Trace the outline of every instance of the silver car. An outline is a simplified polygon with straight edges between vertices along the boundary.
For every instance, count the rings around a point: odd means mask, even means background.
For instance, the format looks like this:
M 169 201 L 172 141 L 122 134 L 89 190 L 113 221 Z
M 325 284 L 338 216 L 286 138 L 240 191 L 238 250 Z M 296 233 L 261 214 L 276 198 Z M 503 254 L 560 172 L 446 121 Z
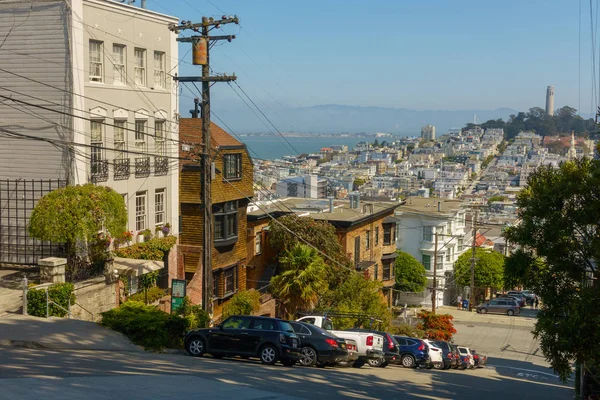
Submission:
M 510 316 L 520 313 L 520 307 L 512 300 L 507 298 L 505 299 L 494 299 L 487 302 L 479 305 L 476 309 L 477 313 L 481 313 L 484 314 L 489 312 L 490 313 L 506 314 Z

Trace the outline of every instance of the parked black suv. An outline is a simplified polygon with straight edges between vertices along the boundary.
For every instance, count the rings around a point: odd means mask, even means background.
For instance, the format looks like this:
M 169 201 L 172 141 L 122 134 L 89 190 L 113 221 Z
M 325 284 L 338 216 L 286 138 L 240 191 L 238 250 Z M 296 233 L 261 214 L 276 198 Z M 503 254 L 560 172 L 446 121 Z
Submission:
M 384 340 L 383 347 L 384 359 L 378 358 L 368 360 L 368 364 L 373 367 L 386 367 L 391 362 L 399 362 L 400 358 L 399 346 L 397 341 L 395 340 L 393 336 L 386 332 L 380 331 L 371 330 L 354 328 L 355 329 L 348 329 L 348 331 L 361 332 L 367 332 L 377 334 L 383 336 Z
M 339 362 L 347 361 L 348 357 L 348 352 L 346 348 L 346 340 L 338 337 L 323 329 L 314 325 L 300 322 L 289 322 L 301 340 L 300 357 L 299 363 L 304 366 L 312 366 L 316 365 L 320 367 L 327 365 L 334 365 Z
M 218 326 L 213 328 L 195 330 L 188 332 L 184 340 L 186 351 L 193 356 L 201 356 L 207 352 L 217 359 L 226 356 L 258 357 L 263 364 L 274 364 L 278 361 L 287 366 L 293 365 L 299 358 L 300 341 L 289 322 L 274 318 L 251 316 L 231 316 Z

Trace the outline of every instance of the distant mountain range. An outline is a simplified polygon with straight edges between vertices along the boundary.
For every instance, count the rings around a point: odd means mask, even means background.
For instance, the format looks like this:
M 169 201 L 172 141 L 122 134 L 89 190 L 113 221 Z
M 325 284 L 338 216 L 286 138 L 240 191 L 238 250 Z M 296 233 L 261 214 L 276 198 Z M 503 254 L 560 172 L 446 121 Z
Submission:
M 510 114 L 517 114 L 516 110 L 505 108 L 490 110 L 418 110 L 370 106 L 365 107 L 328 104 L 297 108 L 279 108 L 273 111 L 258 104 L 280 132 L 324 133 L 370 133 L 383 132 L 409 136 L 420 134 L 421 127 L 427 124 L 436 125 L 436 135 L 442 135 L 452 128 L 460 128 L 469 122 L 473 122 L 475 114 L 478 122 L 501 118 L 507 120 Z M 232 104 L 222 104 L 217 110 L 219 116 L 237 133 L 246 133 L 269 132 L 268 123 L 262 123 L 255 114 L 247 108 L 242 108 Z

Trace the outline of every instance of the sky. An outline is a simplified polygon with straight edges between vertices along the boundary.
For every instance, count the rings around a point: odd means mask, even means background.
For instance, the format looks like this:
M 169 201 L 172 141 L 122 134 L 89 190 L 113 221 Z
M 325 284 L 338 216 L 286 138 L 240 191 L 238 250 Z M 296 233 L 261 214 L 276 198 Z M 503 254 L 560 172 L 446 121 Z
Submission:
M 187 20 L 200 21 L 202 15 L 217 17 L 236 14 L 240 19 L 240 25 L 227 25 L 214 34 L 237 34 L 233 43 L 221 42 L 211 50 L 211 66 L 215 72 L 236 73 L 239 85 L 258 103 L 275 112 L 278 107 L 298 107 L 328 104 L 406 108 L 420 110 L 489 110 L 506 107 L 517 110 L 526 110 L 534 106 L 544 107 L 546 86 L 555 85 L 555 108 L 569 105 L 589 115 L 597 101 L 592 99 L 592 51 L 589 2 L 581 0 L 504 0 L 500 1 L 462 0 L 297 0 L 147 0 L 147 8 Z M 180 75 L 199 75 L 199 68 L 191 66 L 190 44 L 180 44 Z M 237 95 L 225 82 L 213 86 L 213 101 L 240 101 Z M 597 0 L 593 0 L 592 20 L 597 21 Z M 600 50 L 596 49 L 596 65 L 600 65 Z M 184 89 L 182 101 L 192 94 Z

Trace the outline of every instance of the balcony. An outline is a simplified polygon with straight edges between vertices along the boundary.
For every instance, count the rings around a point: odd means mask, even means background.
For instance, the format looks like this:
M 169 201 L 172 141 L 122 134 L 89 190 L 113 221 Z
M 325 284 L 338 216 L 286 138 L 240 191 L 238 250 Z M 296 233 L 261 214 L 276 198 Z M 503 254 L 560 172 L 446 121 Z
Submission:
M 150 176 L 150 157 L 141 157 L 139 158 L 135 158 L 135 177 L 138 178 L 142 178 Z
M 108 164 L 108 160 L 93 160 L 91 163 L 91 178 L 93 182 L 103 182 L 108 180 L 109 169 Z
M 155 173 L 154 171 L 155 176 L 162 176 L 167 175 L 168 171 L 168 160 L 166 157 L 162 156 L 156 156 L 155 159 Z
M 126 159 L 115 159 L 113 164 L 114 166 L 114 180 L 124 180 L 129 178 L 130 174 L 130 159 L 128 158 Z

